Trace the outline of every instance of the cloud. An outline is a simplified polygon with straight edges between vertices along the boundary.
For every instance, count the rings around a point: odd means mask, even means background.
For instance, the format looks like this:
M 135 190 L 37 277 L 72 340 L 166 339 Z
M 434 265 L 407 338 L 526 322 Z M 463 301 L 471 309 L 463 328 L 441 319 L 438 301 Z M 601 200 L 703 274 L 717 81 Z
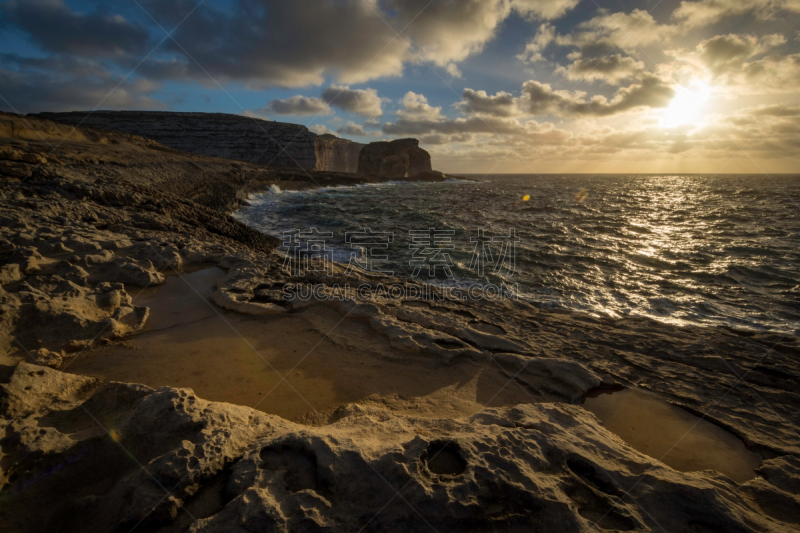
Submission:
M 800 106 L 786 107 L 768 105 L 744 109 L 727 118 L 718 116 L 701 126 L 665 128 L 657 119 L 635 117 L 618 126 L 600 125 L 589 115 L 581 115 L 581 128 L 577 131 L 568 131 L 548 122 L 526 121 L 510 118 L 472 116 L 458 119 L 443 118 L 435 121 L 414 121 L 401 120 L 384 126 L 385 132 L 392 135 L 415 135 L 425 144 L 439 167 L 454 172 L 494 171 L 499 172 L 533 172 L 527 161 L 536 161 L 536 171 L 557 171 L 567 162 L 576 172 L 602 168 L 604 172 L 634 172 L 646 167 L 647 171 L 663 171 L 668 167 L 676 172 L 688 165 L 699 165 L 703 172 L 732 171 L 725 166 L 744 144 L 754 159 L 788 168 L 800 147 Z M 599 99 L 587 99 L 583 94 L 561 91 L 562 95 L 585 104 Z
M 741 70 L 746 60 L 763 53 L 774 47 L 785 43 L 786 39 L 781 34 L 767 35 L 759 38 L 753 35 L 741 35 L 730 34 L 717 36 L 703 41 L 696 46 L 698 56 L 713 73 L 718 76 L 736 70 Z
M 521 108 L 533 115 L 586 116 L 602 117 L 626 112 L 638 108 L 666 107 L 675 95 L 674 90 L 658 77 L 647 75 L 639 82 L 618 90 L 610 101 L 603 96 L 597 95 L 588 100 L 585 99 L 585 93 L 555 90 L 548 84 L 532 80 L 525 82 L 522 87 Z
M 555 40 L 555 26 L 546 23 L 541 24 L 535 37 L 527 43 L 524 51 L 516 57 L 523 61 L 531 62 L 544 61 L 542 53 L 548 45 Z
M 752 13 L 760 20 L 766 20 L 774 18 L 781 12 L 800 13 L 800 4 L 795 0 L 701 0 L 696 2 L 682 1 L 678 8 L 673 12 L 672 17 L 688 28 L 706 26 L 717 22 L 727 17 L 736 16 Z
M 29 34 L 30 39 L 43 49 L 56 54 L 72 54 L 90 57 L 109 57 L 146 53 L 149 37 L 145 28 L 130 23 L 120 15 L 107 15 L 99 13 L 85 14 L 72 11 L 60 0 L 10 0 L 2 5 L 3 19 L 2 26 L 15 25 Z
M 592 81 L 599 80 L 611 85 L 619 85 L 623 80 L 640 78 L 646 69 L 644 63 L 620 54 L 613 54 L 592 58 L 577 57 L 573 62 L 566 66 L 560 65 L 555 69 L 555 73 L 560 74 L 571 80 L 581 80 Z
M 561 17 L 571 10 L 576 7 L 580 0 L 512 0 L 512 7 L 523 16 L 530 18 L 548 20 L 556 19 Z
M 402 102 L 404 107 L 396 113 L 401 120 L 410 121 L 437 121 L 445 119 L 441 113 L 441 107 L 433 107 L 428 104 L 427 98 L 423 95 L 410 91 L 405 94 Z
M 388 9 L 397 13 L 398 30 L 410 21 L 403 34 L 410 36 L 416 51 L 409 59 L 428 61 L 445 68 L 449 63 L 457 63 L 482 50 L 485 44 L 494 37 L 499 24 L 509 16 L 511 10 L 507 0 L 464 0 L 447 2 L 424 0 L 388 0 L 387 5 Z M 360 3 L 365 0 L 352 0 Z
M 465 143 L 472 142 L 476 136 L 470 133 L 453 134 L 451 135 L 441 134 L 435 134 L 424 135 L 420 137 L 420 143 L 427 145 L 443 145 L 455 143 Z
M 324 125 L 320 124 L 316 124 L 309 127 L 308 129 L 312 132 L 318 135 L 324 135 L 326 134 L 335 135 L 335 132 Z
M 579 24 L 574 33 L 556 36 L 556 43 L 563 46 L 576 46 L 586 55 L 601 55 L 613 49 L 619 49 L 630 52 L 641 46 L 646 46 L 666 42 L 680 32 L 679 26 L 660 24 L 646 11 L 639 9 L 634 9 L 630 14 L 620 12 L 601 15 Z
M 376 118 L 370 118 L 364 122 L 364 128 L 369 129 L 373 129 L 380 128 L 381 124 L 380 120 Z
M 69 111 L 93 109 L 98 106 L 105 109 L 155 110 L 166 109 L 166 105 L 150 96 L 154 92 L 159 89 L 159 85 L 147 80 L 130 80 L 119 83 L 119 79 L 108 73 L 95 64 L 77 60 L 65 60 L 60 70 L 36 70 L 29 67 L 35 64 L 49 64 L 48 60 L 26 60 L 16 63 L 11 56 L 3 56 L 0 66 L 0 93 L 13 107 L 8 106 L 4 100 L 1 107 L 5 110 L 22 113 L 49 111 Z M 65 72 L 67 65 L 73 65 L 78 67 L 73 73 Z M 27 64 L 27 68 L 20 72 L 19 63 Z
M 467 115 L 475 114 L 486 115 L 501 117 L 508 117 L 517 116 L 521 114 L 518 104 L 518 99 L 514 97 L 511 93 L 501 91 L 490 97 L 485 91 L 476 91 L 467 87 L 463 92 L 461 102 L 455 104 L 456 109 Z
M 463 74 L 456 64 L 451 62 L 445 66 L 445 70 L 451 77 L 456 78 L 461 78 Z
M 800 146 L 800 130 L 796 115 L 778 118 L 751 117 L 745 113 L 703 128 L 682 128 L 668 129 L 652 124 L 636 124 L 618 129 L 606 126 L 585 128 L 577 133 L 567 132 L 548 123 L 528 122 L 524 131 L 502 137 L 474 136 L 465 140 L 466 145 L 459 147 L 453 146 L 453 137 L 442 134 L 431 134 L 423 138 L 430 146 L 429 150 L 440 168 L 447 168 L 451 172 L 473 172 L 482 165 L 497 172 L 533 172 L 527 161 L 535 161 L 537 173 L 545 169 L 559 168 L 566 161 L 576 164 L 578 169 L 601 169 L 605 172 L 628 172 L 632 168 L 641 170 L 643 164 L 652 163 L 651 170 L 664 172 L 664 168 L 685 168 L 688 161 L 701 162 L 707 172 L 732 171 L 730 160 L 744 144 L 753 158 L 775 162 L 791 162 Z
M 479 133 L 497 135 L 520 133 L 524 131 L 523 126 L 515 119 L 510 119 L 495 117 L 471 117 L 451 119 L 445 118 L 441 120 L 416 120 L 400 119 L 393 123 L 388 123 L 383 126 L 384 133 L 400 136 L 416 136 L 435 133 L 449 135 L 471 133 Z
M 666 107 L 675 95 L 675 91 L 662 80 L 652 75 L 644 75 L 641 81 L 621 89 L 609 100 L 603 96 L 597 95 L 587 100 L 585 93 L 555 90 L 548 84 L 532 80 L 523 83 L 519 98 L 507 92 L 499 92 L 493 95 L 467 88 L 462 95 L 462 101 L 453 105 L 468 117 L 451 119 L 441 114 L 441 107 L 431 107 L 423 95 L 412 92 L 407 93 L 403 100 L 403 108 L 397 112 L 398 121 L 383 125 L 383 132 L 390 135 L 438 135 L 436 143 L 443 143 L 443 135 L 474 134 L 507 135 L 531 134 L 538 127 L 537 121 L 529 121 L 523 124 L 517 119 L 533 115 L 552 115 L 572 117 L 605 117 L 641 108 Z
M 261 89 L 274 86 L 297 87 L 322 84 L 327 76 L 332 74 L 351 83 L 359 82 L 378 77 L 400 75 L 410 47 L 404 40 L 396 39 L 370 7 L 370 2 L 355 0 L 316 3 L 313 9 L 298 1 L 276 0 L 268 4 L 243 0 L 234 0 L 226 9 L 218 8 L 208 2 L 201 5 L 173 34 L 178 44 L 169 39 L 163 46 L 173 55 L 169 60 L 148 62 L 141 67 L 147 75 L 167 79 L 194 79 L 208 83 L 210 76 L 222 83 L 234 81 L 244 83 L 249 89 Z M 170 0 L 143 0 L 144 7 L 165 26 L 177 24 L 192 8 L 184 1 L 180 9 Z
M 800 12 L 800 3 L 796 0 L 702 0 L 695 2 L 683 1 L 672 14 L 673 24 L 657 22 L 649 12 L 641 9 L 634 9 L 629 13 L 619 12 L 613 13 L 603 12 L 599 15 L 577 25 L 573 31 L 564 35 L 556 35 L 553 40 L 560 46 L 573 46 L 578 48 L 584 56 L 602 56 L 616 49 L 631 53 L 641 46 L 663 45 L 695 28 L 707 26 L 729 16 L 742 15 L 753 12 L 759 19 L 769 19 L 781 12 Z M 529 45 L 531 52 L 524 53 L 535 58 L 542 55 L 535 55 L 543 47 L 532 41 Z
M 743 110 L 743 112 L 749 112 L 750 114 L 762 116 L 789 117 L 800 116 L 800 106 L 788 106 L 784 104 L 774 104 L 770 105 L 764 105 Z
M 452 142 L 460 142 L 476 133 L 504 135 L 524 132 L 524 127 L 517 119 L 504 116 L 500 116 L 502 104 L 510 95 L 503 93 L 493 96 L 488 96 L 485 91 L 475 91 L 467 89 L 463 100 L 453 106 L 460 109 L 471 99 L 478 104 L 480 111 L 474 109 L 470 111 L 473 115 L 466 118 L 451 119 L 441 114 L 441 107 L 430 106 L 425 96 L 409 91 L 403 99 L 403 108 L 397 112 L 397 121 L 384 124 L 383 132 L 390 135 L 403 136 L 426 136 L 432 144 L 443 144 L 447 137 Z
M 382 100 L 378 95 L 377 91 L 373 89 L 350 89 L 349 86 L 343 86 L 331 85 L 322 93 L 321 98 L 328 104 L 346 111 L 351 112 L 364 117 L 378 117 L 383 114 L 382 107 Z
M 676 60 L 668 67 L 674 71 L 684 71 L 692 73 L 696 77 L 712 74 L 714 86 L 725 87 L 728 96 L 778 93 L 796 90 L 796 86 L 800 83 L 800 54 L 780 55 L 773 49 L 786 43 L 785 37 L 779 34 L 761 35 L 763 36 L 727 34 L 713 37 L 702 41 L 692 50 L 670 50 L 665 52 Z
M 312 10 L 305 3 L 294 0 L 274 0 L 267 3 L 248 0 L 235 0 L 223 10 L 206 2 L 177 29 L 174 36 L 179 45 L 169 40 L 164 45 L 174 57 L 150 61 L 142 67 L 147 74 L 165 79 L 209 79 L 193 58 L 221 83 L 232 81 L 243 82 L 248 88 L 259 89 L 275 86 L 292 87 L 320 85 L 332 77 L 338 84 L 356 84 L 379 78 L 402 75 L 404 66 L 409 63 L 430 62 L 455 73 L 455 64 L 480 51 L 489 40 L 493 39 L 500 24 L 511 12 L 508 0 L 465 0 L 458 2 L 430 2 L 426 0 L 344 0 L 315 3 Z M 174 0 L 142 0 L 146 9 L 167 27 L 178 22 L 191 8 L 187 2 L 179 2 L 181 8 L 176 7 Z M 402 36 L 398 37 L 387 24 L 399 31 L 404 28 Z
M 326 102 L 319 98 L 297 95 L 286 99 L 276 99 L 269 102 L 260 112 L 265 114 L 307 116 L 314 115 L 330 115 L 332 111 Z
M 59 75 L 64 82 L 72 77 L 79 78 L 83 77 L 108 78 L 110 75 L 105 65 L 96 59 L 70 56 L 26 57 L 15 54 L 0 54 L 0 66 L 22 73 L 33 72 L 38 74 Z
M 339 134 L 364 137 L 368 136 L 375 137 L 380 137 L 382 134 L 378 131 L 367 131 L 360 125 L 353 122 L 348 122 L 346 126 L 342 126 L 337 129 L 337 133 Z

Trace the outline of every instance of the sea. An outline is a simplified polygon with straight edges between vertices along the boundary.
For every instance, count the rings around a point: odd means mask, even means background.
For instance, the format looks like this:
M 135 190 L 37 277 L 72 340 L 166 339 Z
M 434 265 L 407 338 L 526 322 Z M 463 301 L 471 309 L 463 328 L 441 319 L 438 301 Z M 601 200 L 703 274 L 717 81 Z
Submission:
M 394 182 L 303 191 L 282 191 L 278 188 L 252 196 L 235 217 L 260 231 L 283 239 L 287 254 L 309 245 L 331 259 L 382 275 L 393 275 L 445 286 L 500 286 L 536 306 L 564 308 L 609 317 L 644 316 L 679 325 L 724 326 L 737 329 L 800 335 L 800 175 L 512 175 L 466 176 L 442 182 Z

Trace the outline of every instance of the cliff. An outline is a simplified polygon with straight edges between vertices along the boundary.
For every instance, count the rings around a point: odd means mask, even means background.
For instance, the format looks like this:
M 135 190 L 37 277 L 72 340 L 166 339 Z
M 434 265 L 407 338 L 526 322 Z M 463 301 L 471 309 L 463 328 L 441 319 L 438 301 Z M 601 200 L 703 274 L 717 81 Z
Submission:
M 252 117 L 219 113 L 115 111 L 97 111 L 91 112 L 40 113 L 33 116 L 58 122 L 114 132 L 138 135 L 155 141 L 170 148 L 197 155 L 220 157 L 280 169 L 350 173 L 376 177 L 403 178 L 431 172 L 431 160 L 429 154 L 420 147 L 417 139 L 404 139 L 387 142 L 377 142 L 366 145 L 327 134 L 317 135 L 301 125 L 264 120 Z
M 431 159 L 429 153 L 419 147 L 419 140 L 409 138 L 386 142 L 378 142 L 372 143 L 363 148 L 359 154 L 358 175 L 375 175 L 392 178 L 402 178 L 432 172 Z
M 316 158 L 317 162 L 315 170 L 321 170 L 335 172 L 356 173 L 358 168 L 359 156 L 362 149 L 365 145 L 336 137 L 333 135 L 326 134 L 317 136 L 315 147 Z
M 34 116 L 64 123 L 117 132 L 133 134 L 154 140 L 166 146 L 193 154 L 220 157 L 277 168 L 329 171 L 355 173 L 358 165 L 358 153 L 363 145 L 329 135 L 318 136 L 301 125 L 270 121 L 237 115 L 218 113 L 152 112 L 129 111 L 95 111 L 97 112 L 41 113 Z

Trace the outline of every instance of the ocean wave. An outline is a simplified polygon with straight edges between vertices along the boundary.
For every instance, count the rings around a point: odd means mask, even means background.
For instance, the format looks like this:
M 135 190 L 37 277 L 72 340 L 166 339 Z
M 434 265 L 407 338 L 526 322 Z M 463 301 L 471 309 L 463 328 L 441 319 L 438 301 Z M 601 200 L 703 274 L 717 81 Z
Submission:
M 335 258 L 346 262 L 354 251 L 344 243 L 344 233 L 366 229 L 393 232 L 394 242 L 387 252 L 399 276 L 411 276 L 409 230 L 449 230 L 454 279 L 462 284 L 513 282 L 519 286 L 519 297 L 534 304 L 568 308 L 608 316 L 642 315 L 673 323 L 708 325 L 734 323 L 757 329 L 790 332 L 797 330 L 800 316 L 796 301 L 800 262 L 800 218 L 787 216 L 782 206 L 786 195 L 800 195 L 800 179 L 778 177 L 779 183 L 761 183 L 756 190 L 745 176 L 718 180 L 701 176 L 490 176 L 480 182 L 455 178 L 445 183 L 412 183 L 401 181 L 257 195 L 235 217 L 260 230 L 277 236 L 286 228 L 304 229 L 311 227 L 330 230 L 336 237 L 330 242 Z M 516 237 L 513 273 L 505 266 L 497 272 L 490 266 L 482 277 L 469 269 L 479 228 L 491 239 L 493 258 L 499 260 L 503 239 L 513 229 Z M 575 195 L 585 189 L 582 203 Z

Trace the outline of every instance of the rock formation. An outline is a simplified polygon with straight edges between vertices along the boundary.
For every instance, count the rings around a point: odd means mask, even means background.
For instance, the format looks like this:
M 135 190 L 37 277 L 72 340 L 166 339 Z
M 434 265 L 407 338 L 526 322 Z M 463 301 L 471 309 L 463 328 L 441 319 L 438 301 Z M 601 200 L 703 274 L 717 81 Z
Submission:
M 137 111 L 94 111 L 96 112 L 44 113 L 35 116 L 65 123 L 95 128 L 103 130 L 133 134 L 154 140 L 168 147 L 194 154 L 220 157 L 277 168 L 313 170 L 356 173 L 358 163 L 358 152 L 363 145 L 329 135 L 318 136 L 301 125 L 271 121 L 246 116 L 218 113 L 143 112 Z
M 333 135 L 325 134 L 317 136 L 316 141 L 316 162 L 315 170 L 320 170 L 333 172 L 356 173 L 358 168 L 359 155 L 362 149 L 365 145 L 336 137 Z
M 9 419 L 2 448 L 15 451 L 4 459 L 3 479 L 9 484 L 0 515 L 6 531 L 186 531 L 190 533 L 348 531 L 535 531 L 556 533 L 602 531 L 664 531 L 789 532 L 798 523 L 797 476 L 800 460 L 790 455 L 765 461 L 758 471 L 762 477 L 742 487 L 714 472 L 679 473 L 627 446 L 578 405 L 538 404 L 487 410 L 459 420 L 403 417 L 378 408 L 349 405 L 338 410 L 335 422 L 321 427 L 302 426 L 246 407 L 204 401 L 190 389 L 150 388 L 135 384 L 107 383 L 21 362 L 0 390 L 0 407 Z
M 430 154 L 419 147 L 419 140 L 410 138 L 384 142 L 374 142 L 364 147 L 360 152 L 358 164 L 358 174 L 363 175 L 373 175 L 391 178 L 403 178 L 432 172 Z

